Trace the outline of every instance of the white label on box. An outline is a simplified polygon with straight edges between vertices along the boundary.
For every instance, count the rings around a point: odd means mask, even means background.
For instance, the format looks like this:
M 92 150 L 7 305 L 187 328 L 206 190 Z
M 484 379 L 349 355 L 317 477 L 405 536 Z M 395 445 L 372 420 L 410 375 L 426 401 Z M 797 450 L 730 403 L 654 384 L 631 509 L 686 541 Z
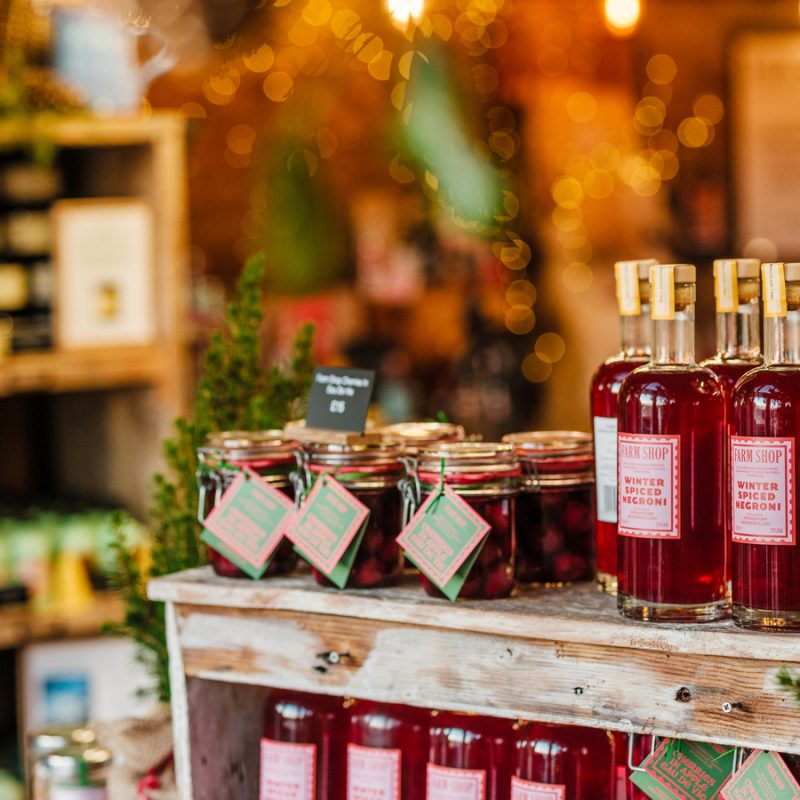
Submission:
M 523 780 L 513 775 L 511 786 L 511 800 L 566 800 L 566 787 L 562 785 L 545 784 Z
M 680 437 L 676 435 L 648 435 L 620 433 L 618 438 L 619 487 L 618 491 L 619 535 L 656 539 L 680 539 Z
M 443 767 L 429 763 L 427 767 L 427 800 L 486 800 L 486 773 L 482 770 L 472 770 Z
M 792 545 L 796 543 L 794 500 L 794 438 L 742 437 L 732 436 L 731 441 L 731 498 L 733 513 L 732 539 L 742 543 Z
M 597 519 L 602 522 L 617 524 L 617 431 L 618 425 L 616 417 L 593 417 L 596 488 L 596 499 Z
M 348 744 L 347 800 L 401 800 L 401 767 L 402 755 L 400 749 L 385 749 Z
M 261 738 L 260 786 L 259 800 L 315 800 L 316 790 L 316 746 L 312 744 L 299 744 L 287 743 Z

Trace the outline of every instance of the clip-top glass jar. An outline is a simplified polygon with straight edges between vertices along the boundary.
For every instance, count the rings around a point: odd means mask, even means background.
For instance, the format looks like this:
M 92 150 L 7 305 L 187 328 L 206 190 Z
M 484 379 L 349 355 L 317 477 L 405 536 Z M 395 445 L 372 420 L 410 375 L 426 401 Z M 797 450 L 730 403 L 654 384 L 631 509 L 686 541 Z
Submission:
M 224 492 L 245 468 L 257 473 L 274 488 L 294 500 L 294 491 L 290 476 L 296 464 L 295 452 L 300 447 L 296 441 L 285 439 L 281 430 L 252 431 L 235 431 L 213 433 L 207 439 L 204 446 L 198 449 L 198 519 L 201 524 L 211 511 L 219 502 Z M 296 567 L 297 557 L 290 540 L 284 539 L 278 547 L 264 575 L 288 575 Z M 209 547 L 209 560 L 216 574 L 226 577 L 246 578 L 250 577 L 218 551 Z
M 594 575 L 594 527 L 593 500 L 594 466 L 592 436 L 588 433 L 568 431 L 508 433 L 503 440 L 515 446 L 522 466 L 523 480 L 517 504 L 517 547 L 516 580 L 524 584 L 559 584 L 592 579 Z
M 508 596 L 514 588 L 514 567 L 516 540 L 515 527 L 515 511 L 521 471 L 513 446 L 509 444 L 459 442 L 443 444 L 422 450 L 418 457 L 418 478 L 424 498 L 439 485 L 443 474 L 446 485 L 452 489 L 492 527 L 459 594 L 459 598 L 499 598 Z M 423 587 L 429 595 L 439 597 L 444 595 L 424 574 L 420 574 Z
M 99 747 L 85 748 L 78 746 L 47 754 L 40 762 L 46 775 L 48 800 L 107 800 L 106 781 L 112 758 L 109 751 Z
M 313 443 L 307 447 L 307 482 L 323 473 L 331 475 L 370 510 L 366 529 L 355 557 L 346 588 L 370 588 L 395 583 L 402 574 L 402 553 L 396 539 L 402 529 L 402 500 L 399 484 L 406 474 L 406 467 L 402 461 L 403 449 L 399 442 L 385 439 L 381 442 L 349 445 L 325 443 Z M 312 567 L 314 577 L 320 585 L 333 586 L 323 573 Z
M 416 456 L 421 449 L 428 448 L 439 443 L 464 441 L 466 435 L 463 426 L 452 423 L 436 422 L 405 422 L 387 426 L 382 429 L 382 434 L 389 438 L 397 440 L 403 443 L 406 455 Z

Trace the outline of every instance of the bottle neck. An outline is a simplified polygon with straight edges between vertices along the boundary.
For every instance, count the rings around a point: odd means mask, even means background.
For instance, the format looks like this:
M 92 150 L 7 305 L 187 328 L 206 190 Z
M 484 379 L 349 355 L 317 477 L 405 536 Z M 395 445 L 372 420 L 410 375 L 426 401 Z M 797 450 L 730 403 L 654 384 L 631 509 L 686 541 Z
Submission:
M 793 365 L 800 365 L 800 308 L 789 309 L 786 317 L 769 317 L 765 319 L 764 329 L 765 335 L 765 364 L 770 365 L 782 364 Z
M 620 316 L 621 326 L 621 348 L 623 356 L 630 358 L 650 356 L 650 306 L 642 303 L 640 315 Z
M 652 351 L 651 364 L 680 365 L 695 365 L 695 307 L 693 303 L 683 305 L 680 309 L 676 309 L 674 319 L 668 320 L 652 320 Z
M 761 350 L 760 323 L 760 300 L 757 298 L 752 301 L 739 304 L 737 311 L 728 313 L 717 313 L 716 317 L 717 335 L 717 356 L 726 359 L 754 360 L 759 358 Z

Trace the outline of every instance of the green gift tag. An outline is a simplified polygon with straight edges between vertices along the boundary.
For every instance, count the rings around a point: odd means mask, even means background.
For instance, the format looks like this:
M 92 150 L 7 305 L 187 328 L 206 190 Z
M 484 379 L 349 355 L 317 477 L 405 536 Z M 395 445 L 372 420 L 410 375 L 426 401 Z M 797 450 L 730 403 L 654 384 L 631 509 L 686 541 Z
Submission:
M 452 602 L 456 599 L 488 536 L 491 526 L 479 515 L 450 487 L 442 486 L 432 492 L 396 540 L 409 558 Z
M 725 786 L 720 796 L 725 800 L 800 800 L 800 786 L 779 754 L 765 751 L 754 751 Z
M 349 577 L 355 557 L 366 529 L 370 510 L 330 475 L 320 475 L 286 533 L 302 556 L 340 588 L 344 588 Z
M 204 528 L 201 537 L 204 542 L 219 552 L 252 578 L 257 579 L 264 574 L 275 551 L 283 538 L 285 526 L 292 516 L 293 504 L 289 498 L 266 482 L 254 471 L 247 469 L 238 475 L 222 496 L 219 502 L 204 521 Z
M 636 771 L 632 776 L 631 781 L 653 800 L 712 800 L 719 797 L 723 786 L 731 776 L 735 752 L 733 748 L 682 740 L 665 739 L 641 765 L 646 772 Z

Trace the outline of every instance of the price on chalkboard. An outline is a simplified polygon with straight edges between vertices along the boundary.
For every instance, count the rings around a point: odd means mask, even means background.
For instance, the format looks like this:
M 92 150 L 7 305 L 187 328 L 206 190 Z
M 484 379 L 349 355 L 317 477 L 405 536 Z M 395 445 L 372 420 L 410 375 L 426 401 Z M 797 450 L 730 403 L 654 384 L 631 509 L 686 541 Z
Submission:
M 374 384 L 375 372 L 371 370 L 318 367 L 314 373 L 306 421 L 307 427 L 328 429 L 356 433 L 364 432 L 370 402 Z

